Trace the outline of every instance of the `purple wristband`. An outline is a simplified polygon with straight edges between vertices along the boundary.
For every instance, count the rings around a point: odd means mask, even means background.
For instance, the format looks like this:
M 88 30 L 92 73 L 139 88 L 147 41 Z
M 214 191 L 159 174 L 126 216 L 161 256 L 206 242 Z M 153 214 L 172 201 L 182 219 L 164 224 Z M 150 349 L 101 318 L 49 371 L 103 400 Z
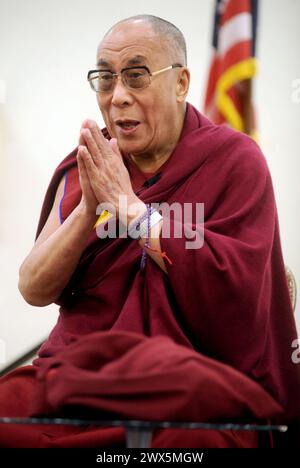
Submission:
M 152 212 L 151 210 L 151 206 L 147 204 L 147 235 L 145 243 L 143 248 L 140 266 L 140 267 L 142 271 L 145 267 L 146 263 L 147 252 L 146 251 L 146 247 L 149 246 L 149 242 L 150 226 L 150 217 Z
M 147 207 L 146 211 L 135 221 L 133 223 L 128 229 L 128 235 L 133 238 L 135 239 L 139 237 L 140 236 L 135 237 L 133 236 L 133 232 L 137 230 L 139 230 L 141 223 L 146 219 L 148 219 L 155 210 L 154 208 L 149 205 L 146 205 Z M 150 211 L 149 213 L 149 209 L 150 207 Z

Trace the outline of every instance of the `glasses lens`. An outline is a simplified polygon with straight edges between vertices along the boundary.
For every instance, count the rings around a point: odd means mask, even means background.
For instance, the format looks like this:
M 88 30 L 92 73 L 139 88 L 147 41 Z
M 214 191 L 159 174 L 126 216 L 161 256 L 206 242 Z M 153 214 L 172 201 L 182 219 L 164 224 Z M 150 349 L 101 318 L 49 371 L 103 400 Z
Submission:
M 114 77 L 112 73 L 113 72 L 105 71 L 99 71 L 98 74 L 98 91 L 102 92 L 106 92 L 111 90 L 113 86 Z
M 100 71 L 89 74 L 89 78 L 90 84 L 93 90 L 97 92 L 106 92 L 111 90 L 113 86 L 113 82 L 114 78 L 112 73 L 108 71 Z
M 147 70 L 143 68 L 130 68 L 132 69 L 124 70 L 122 73 L 123 79 L 126 85 L 130 88 L 136 89 L 140 89 L 149 86 L 150 82 L 150 78 L 149 74 Z

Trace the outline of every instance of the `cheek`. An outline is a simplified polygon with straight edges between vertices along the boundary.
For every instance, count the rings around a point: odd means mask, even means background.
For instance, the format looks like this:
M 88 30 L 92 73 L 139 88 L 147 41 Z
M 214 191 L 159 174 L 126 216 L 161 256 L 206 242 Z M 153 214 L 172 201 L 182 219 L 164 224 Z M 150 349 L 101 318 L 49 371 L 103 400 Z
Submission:
M 96 93 L 96 98 L 98 105 L 101 111 L 102 107 L 102 100 L 99 95 L 100 94 Z
M 167 80 L 164 82 L 159 84 L 157 87 L 155 99 L 155 112 L 159 115 L 160 120 L 164 120 L 168 114 L 169 115 L 170 111 L 173 107 L 176 100 L 176 91 L 174 88 L 174 84 L 173 80 Z
M 170 125 L 170 114 L 174 116 L 174 111 L 170 111 L 173 109 L 173 105 L 172 98 L 168 89 L 166 93 L 166 87 L 161 86 L 161 87 L 157 89 L 157 92 L 153 100 L 152 105 L 149 109 L 149 120 L 155 128 L 156 133 L 160 134 L 164 132 L 164 129 Z
M 97 95 L 97 102 L 100 110 L 103 115 L 103 116 L 108 114 L 107 110 L 108 106 L 107 105 L 106 100 L 100 97 L 98 93 Z
M 166 111 L 166 97 L 163 88 L 157 87 L 149 95 L 140 100 L 139 104 L 146 118 L 147 125 L 154 130 L 157 131 L 159 130 L 160 122 L 164 120 L 164 114 Z
M 97 102 L 103 118 L 106 126 L 108 129 L 111 134 L 111 132 L 109 117 L 109 103 L 104 99 L 99 97 L 99 95 L 97 95 Z M 111 136 L 113 136 L 112 134 Z

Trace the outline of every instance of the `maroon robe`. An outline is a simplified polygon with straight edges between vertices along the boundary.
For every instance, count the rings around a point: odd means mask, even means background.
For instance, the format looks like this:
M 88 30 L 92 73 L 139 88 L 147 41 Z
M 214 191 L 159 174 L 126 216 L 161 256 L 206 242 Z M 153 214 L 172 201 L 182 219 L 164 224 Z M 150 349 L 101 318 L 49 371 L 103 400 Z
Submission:
M 249 138 L 228 128 L 215 126 L 188 104 L 183 131 L 174 152 L 159 170 L 161 178 L 149 188 L 142 188 L 145 177 L 125 154 L 124 161 L 129 171 L 134 189 L 145 203 L 157 202 L 205 203 L 205 239 L 202 249 L 189 250 L 185 249 L 186 238 L 161 238 L 161 246 L 172 261 L 172 265 L 166 262 L 167 276 L 149 256 L 144 270 L 140 269 L 141 248 L 137 242 L 129 238 L 99 239 L 94 230 L 90 235 L 76 270 L 57 302 L 60 306 L 60 316 L 56 326 L 40 350 L 32 368 L 23 370 L 34 380 L 35 372 L 80 337 L 96 331 L 129 331 L 152 337 L 159 335 L 169 336 L 174 342 L 234 368 L 259 383 L 285 410 L 285 420 L 299 421 L 300 417 L 300 372 L 299 365 L 292 363 L 292 342 L 297 336 L 287 285 L 281 249 L 276 208 L 271 179 L 265 159 L 257 145 Z M 75 150 L 57 167 L 46 195 L 37 232 L 37 237 L 49 215 L 58 185 L 63 175 L 68 175 L 64 196 L 60 205 L 60 214 L 63 222 L 81 199 Z M 210 439 L 210 446 L 231 446 L 227 439 L 215 434 L 215 439 Z M 240 446 L 253 443 L 247 434 Z M 170 214 L 170 224 L 179 223 Z

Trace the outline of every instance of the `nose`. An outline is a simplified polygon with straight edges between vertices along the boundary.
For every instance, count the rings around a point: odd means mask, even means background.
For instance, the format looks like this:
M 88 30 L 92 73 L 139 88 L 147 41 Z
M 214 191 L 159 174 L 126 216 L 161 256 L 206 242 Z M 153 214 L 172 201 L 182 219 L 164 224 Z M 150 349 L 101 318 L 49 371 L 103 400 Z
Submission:
M 112 97 L 112 104 L 119 107 L 123 107 L 132 104 L 133 100 L 133 96 L 132 95 L 128 89 L 124 84 L 120 75 L 116 77 L 116 79 L 115 86 L 113 90 Z

